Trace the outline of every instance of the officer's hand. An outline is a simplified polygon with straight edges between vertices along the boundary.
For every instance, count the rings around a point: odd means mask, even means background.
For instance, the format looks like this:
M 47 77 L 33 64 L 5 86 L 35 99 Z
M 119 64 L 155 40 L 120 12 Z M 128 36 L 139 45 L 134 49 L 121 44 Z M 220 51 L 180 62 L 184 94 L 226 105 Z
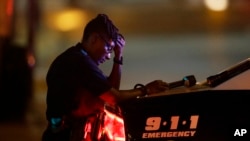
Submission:
M 161 80 L 156 80 L 154 81 L 153 81 L 145 85 L 147 90 L 147 94 L 150 94 L 148 95 L 152 94 L 162 92 L 168 89 L 168 84 L 165 82 Z
M 118 34 L 118 35 L 115 47 L 114 46 L 114 50 L 115 56 L 119 57 L 122 56 L 123 51 L 125 44 L 125 39 L 122 34 Z

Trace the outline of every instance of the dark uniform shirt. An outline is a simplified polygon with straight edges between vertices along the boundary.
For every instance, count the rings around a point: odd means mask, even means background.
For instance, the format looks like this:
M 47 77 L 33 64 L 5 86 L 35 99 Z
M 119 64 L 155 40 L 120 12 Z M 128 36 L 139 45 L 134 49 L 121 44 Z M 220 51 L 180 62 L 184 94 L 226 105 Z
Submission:
M 72 47 L 68 49 L 56 58 L 53 62 L 49 69 L 46 79 L 47 84 L 48 88 L 47 95 L 47 108 L 46 115 L 48 119 L 55 117 L 61 117 L 65 115 L 69 114 L 74 110 L 78 108 L 82 105 L 93 106 L 95 101 L 90 98 L 96 97 L 105 92 L 109 90 L 111 86 L 108 82 L 106 77 L 98 67 L 96 64 L 88 55 L 82 48 L 82 44 L 78 43 L 77 45 Z

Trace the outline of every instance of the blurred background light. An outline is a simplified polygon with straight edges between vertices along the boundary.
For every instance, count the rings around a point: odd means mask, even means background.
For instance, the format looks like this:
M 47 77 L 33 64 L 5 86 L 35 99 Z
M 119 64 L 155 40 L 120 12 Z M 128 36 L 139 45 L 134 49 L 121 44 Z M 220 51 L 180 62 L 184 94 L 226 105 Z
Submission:
M 46 16 L 49 26 L 56 30 L 66 32 L 76 30 L 82 27 L 86 21 L 86 16 L 85 12 L 81 9 L 72 8 L 66 9 L 52 13 L 53 14 L 48 14 L 47 17 Z
M 13 0 L 1 0 L 0 3 L 0 36 L 9 36 L 10 32 L 11 28 L 12 17 L 13 13 Z
M 228 0 L 204 0 L 205 5 L 209 10 L 216 11 L 223 11 L 227 9 L 228 5 Z

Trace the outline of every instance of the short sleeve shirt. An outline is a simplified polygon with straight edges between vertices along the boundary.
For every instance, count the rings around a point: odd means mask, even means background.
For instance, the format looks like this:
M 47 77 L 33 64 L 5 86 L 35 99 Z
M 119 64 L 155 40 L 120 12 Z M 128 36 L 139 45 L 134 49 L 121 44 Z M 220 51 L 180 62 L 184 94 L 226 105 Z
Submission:
M 94 96 L 98 96 L 103 93 L 109 90 L 111 86 L 108 81 L 107 78 L 92 59 L 88 55 L 82 48 L 82 44 L 78 42 L 78 44 L 68 49 L 56 58 L 51 65 L 47 74 L 46 80 L 48 88 L 47 95 L 47 118 L 51 117 L 55 117 L 62 116 L 68 113 L 72 110 L 77 107 L 77 103 L 73 100 L 76 98 L 77 94 L 80 90 L 84 90 L 84 91 L 89 93 Z M 84 92 L 80 94 L 84 95 Z

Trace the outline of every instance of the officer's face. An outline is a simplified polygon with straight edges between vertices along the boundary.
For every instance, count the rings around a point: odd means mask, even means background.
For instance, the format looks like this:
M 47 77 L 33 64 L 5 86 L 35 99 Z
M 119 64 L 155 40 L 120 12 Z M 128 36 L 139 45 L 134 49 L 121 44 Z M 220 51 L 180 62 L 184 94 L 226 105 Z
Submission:
M 96 62 L 97 62 L 98 65 L 105 62 L 105 61 L 110 59 L 111 57 L 112 51 L 113 53 L 113 49 L 115 45 L 115 44 L 112 40 L 107 38 L 106 36 L 99 34 L 98 39 L 97 39 L 99 43 L 98 44 L 98 51 L 96 52 L 97 58 Z

